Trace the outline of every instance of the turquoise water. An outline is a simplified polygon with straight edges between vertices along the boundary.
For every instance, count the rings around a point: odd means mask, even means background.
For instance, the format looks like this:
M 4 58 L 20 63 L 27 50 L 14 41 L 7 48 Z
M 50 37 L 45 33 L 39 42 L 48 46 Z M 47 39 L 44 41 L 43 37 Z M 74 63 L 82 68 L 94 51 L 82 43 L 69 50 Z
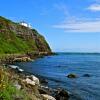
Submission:
M 78 53 L 80 54 L 68 53 L 59 53 L 58 55 L 43 57 L 45 58 L 40 58 L 33 62 L 21 63 L 16 64 L 18 65 L 25 70 L 25 71 L 30 72 L 34 74 L 38 74 L 47 78 L 49 83 L 47 84 L 50 86 L 54 88 L 62 87 L 63 88 L 67 89 L 70 93 L 71 95 L 70 100 L 100 100 L 100 54 L 86 54 Z M 71 73 L 77 74 L 78 78 L 72 79 L 67 78 L 66 76 Z M 91 77 L 83 77 L 84 74 L 90 74 Z

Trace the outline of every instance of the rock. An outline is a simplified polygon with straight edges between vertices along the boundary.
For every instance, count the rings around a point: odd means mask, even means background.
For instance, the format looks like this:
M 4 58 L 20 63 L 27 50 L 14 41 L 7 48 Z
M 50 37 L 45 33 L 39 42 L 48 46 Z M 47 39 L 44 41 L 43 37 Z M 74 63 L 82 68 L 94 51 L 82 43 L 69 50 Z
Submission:
M 40 88 L 38 89 L 40 94 L 48 94 L 48 91 L 44 90 L 46 89 Z
M 40 84 L 39 80 L 36 76 L 32 75 L 31 76 L 27 76 L 27 78 L 28 78 L 35 82 L 36 85 L 39 85 Z
M 12 61 L 17 62 L 21 62 L 23 60 L 20 58 L 14 58 L 14 60 Z
M 41 94 L 43 98 L 43 100 L 57 100 L 55 98 L 49 95 L 45 94 Z
M 24 80 L 23 81 L 30 85 L 34 86 L 35 85 L 39 86 L 39 79 L 33 75 L 29 76 L 26 76 L 26 79 Z
M 33 86 L 36 85 L 35 82 L 28 78 L 27 78 L 24 80 L 22 81 L 25 82 L 28 84 Z
M 20 68 L 18 66 L 14 65 L 9 65 L 7 66 L 13 69 Z
M 69 78 L 77 78 L 77 75 L 76 75 L 72 73 L 66 76 Z
M 23 72 L 24 70 L 15 65 L 8 65 L 10 68 L 15 69 L 16 69 L 17 72 Z
M 18 70 L 21 72 L 25 71 L 24 70 L 19 68 Z
M 90 75 L 88 74 L 84 74 L 83 77 L 90 77 Z
M 21 73 L 25 70 L 19 68 L 16 68 L 16 73 Z
M 63 89 L 60 89 L 56 91 L 55 99 L 58 100 L 68 100 L 69 99 L 69 95 L 67 91 Z
M 35 84 L 39 85 L 39 79 L 33 75 L 31 75 L 32 79 L 35 83 Z
M 41 95 L 42 94 L 47 94 L 51 95 L 53 91 L 54 90 L 46 86 L 40 86 L 38 89 Z
M 12 61 L 16 62 L 25 62 L 32 61 L 32 59 L 31 58 L 26 56 L 27 57 L 22 57 L 16 58 Z

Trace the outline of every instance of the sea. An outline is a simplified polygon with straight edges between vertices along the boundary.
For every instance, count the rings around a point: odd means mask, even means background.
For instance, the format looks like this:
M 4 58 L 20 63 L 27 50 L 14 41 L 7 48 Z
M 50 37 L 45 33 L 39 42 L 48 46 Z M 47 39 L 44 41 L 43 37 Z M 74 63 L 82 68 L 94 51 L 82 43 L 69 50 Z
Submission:
M 62 88 L 66 89 L 69 93 L 70 95 L 70 99 L 68 100 L 100 100 L 100 54 L 98 53 L 57 53 L 57 55 L 48 56 L 42 57 L 44 58 L 39 58 L 34 61 L 30 62 L 26 62 L 16 63 L 19 67 L 30 73 L 37 75 L 39 75 L 46 78 L 48 82 L 48 86 L 54 88 Z M 69 78 L 66 76 L 72 73 L 78 76 L 76 77 L 78 78 Z M 88 77 L 84 77 L 85 74 L 87 74 L 90 76 Z

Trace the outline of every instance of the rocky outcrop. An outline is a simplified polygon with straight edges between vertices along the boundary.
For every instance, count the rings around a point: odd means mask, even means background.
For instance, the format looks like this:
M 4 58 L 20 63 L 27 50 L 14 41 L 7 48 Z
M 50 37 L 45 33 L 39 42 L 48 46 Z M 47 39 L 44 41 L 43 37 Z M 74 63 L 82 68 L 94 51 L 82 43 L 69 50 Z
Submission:
M 12 61 L 17 62 L 25 62 L 32 61 L 32 59 L 31 58 L 26 56 L 27 57 L 20 57 L 14 58 L 14 60 Z
M 72 74 L 68 74 L 67 77 L 70 78 L 75 78 L 79 77 L 75 74 L 71 73 Z

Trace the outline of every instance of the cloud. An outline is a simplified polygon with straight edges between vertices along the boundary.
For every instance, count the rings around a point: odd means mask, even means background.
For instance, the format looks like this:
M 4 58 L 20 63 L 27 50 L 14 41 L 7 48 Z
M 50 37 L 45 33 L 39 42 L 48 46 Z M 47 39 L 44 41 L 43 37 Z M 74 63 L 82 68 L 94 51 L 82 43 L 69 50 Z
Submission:
M 90 5 L 87 9 L 93 11 L 100 11 L 100 4 L 94 4 Z
M 100 32 L 100 19 L 92 20 L 74 20 L 73 18 L 73 22 L 71 19 L 71 21 L 56 25 L 53 25 L 53 28 L 61 29 L 65 31 L 66 32 Z

